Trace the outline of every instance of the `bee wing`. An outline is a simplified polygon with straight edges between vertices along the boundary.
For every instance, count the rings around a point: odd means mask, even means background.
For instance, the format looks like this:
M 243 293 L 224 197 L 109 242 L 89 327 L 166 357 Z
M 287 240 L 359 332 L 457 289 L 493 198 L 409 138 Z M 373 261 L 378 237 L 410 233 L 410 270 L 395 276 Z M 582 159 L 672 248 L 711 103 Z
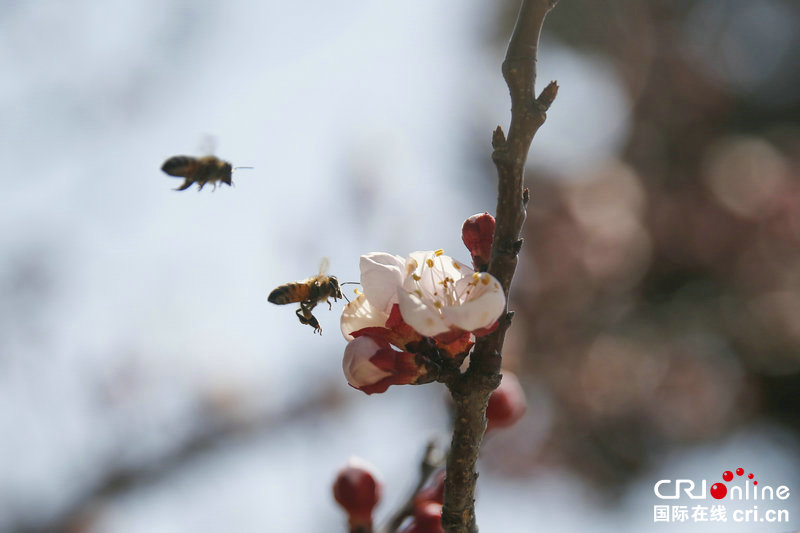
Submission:
M 319 274 L 322 275 L 326 275 L 329 267 L 329 259 L 325 256 L 321 261 L 320 265 Z
M 199 143 L 199 149 L 201 154 L 206 156 L 214 154 L 217 142 L 215 137 L 210 134 L 204 134 L 201 139 Z

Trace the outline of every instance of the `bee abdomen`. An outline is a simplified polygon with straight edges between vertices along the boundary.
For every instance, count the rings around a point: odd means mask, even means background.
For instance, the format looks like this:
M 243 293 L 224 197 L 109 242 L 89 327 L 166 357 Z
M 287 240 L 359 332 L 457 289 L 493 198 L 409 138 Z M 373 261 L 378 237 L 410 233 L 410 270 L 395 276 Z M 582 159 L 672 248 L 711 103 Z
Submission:
M 194 165 L 195 158 L 188 156 L 173 156 L 165 161 L 161 168 L 162 171 L 169 175 L 179 177 L 185 177 L 187 170 Z
M 302 287 L 297 284 L 286 284 L 278 287 L 271 292 L 268 297 L 268 301 L 275 304 L 281 305 L 300 301 L 304 299 L 299 290 Z

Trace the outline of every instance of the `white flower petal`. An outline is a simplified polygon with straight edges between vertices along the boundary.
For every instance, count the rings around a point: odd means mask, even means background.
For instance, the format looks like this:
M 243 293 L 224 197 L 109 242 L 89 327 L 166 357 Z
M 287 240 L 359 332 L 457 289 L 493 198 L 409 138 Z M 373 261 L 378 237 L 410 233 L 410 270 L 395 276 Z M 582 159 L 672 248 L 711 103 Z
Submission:
M 403 282 L 405 271 L 405 260 L 399 256 L 381 252 L 376 252 L 362 255 L 360 260 L 361 284 L 365 295 L 373 307 L 388 313 L 396 299 L 396 290 Z
M 354 339 L 350 334 L 365 327 L 376 326 L 384 326 L 389 314 L 374 308 L 362 293 L 354 300 L 345 306 L 341 316 L 340 324 L 341 330 L 346 340 L 350 341 Z
M 399 308 L 404 321 L 408 324 L 416 331 L 424 336 L 434 336 L 449 331 L 449 328 L 443 319 L 439 311 L 435 307 L 426 305 L 426 303 L 415 295 L 400 289 L 398 291 L 398 298 Z
M 471 331 L 490 326 L 501 316 L 505 309 L 506 299 L 499 281 L 487 273 L 481 273 L 476 284 L 472 285 L 467 295 L 467 284 L 466 279 L 456 285 L 460 294 L 466 294 L 466 300 L 461 305 L 445 307 L 442 312 L 443 319 L 447 323 L 467 331 Z
M 442 281 L 443 277 L 436 267 L 435 257 L 433 251 L 419 251 L 411 253 L 407 259 L 407 272 L 413 272 L 404 280 L 404 288 L 410 292 L 420 288 L 425 294 L 431 294 L 436 291 L 437 284 Z M 434 261 L 434 268 L 428 267 L 428 261 Z
M 345 349 L 343 360 L 343 370 L 348 383 L 357 388 L 371 385 L 392 374 L 379 368 L 370 362 L 370 358 L 379 350 L 380 346 L 374 341 L 368 337 L 359 337 L 349 342 Z

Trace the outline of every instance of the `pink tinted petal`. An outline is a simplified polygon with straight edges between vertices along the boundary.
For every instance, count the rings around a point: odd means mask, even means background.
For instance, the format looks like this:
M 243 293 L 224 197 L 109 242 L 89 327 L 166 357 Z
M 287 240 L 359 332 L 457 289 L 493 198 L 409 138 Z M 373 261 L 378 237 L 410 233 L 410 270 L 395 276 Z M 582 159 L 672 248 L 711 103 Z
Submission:
M 354 300 L 345 306 L 341 316 L 340 323 L 341 330 L 345 339 L 349 341 L 353 339 L 352 332 L 368 327 L 378 327 L 383 326 L 389 315 L 373 307 L 362 293 Z
M 385 392 L 392 384 L 390 376 L 373 384 L 359 387 L 352 386 L 368 395 L 375 394 L 379 394 Z
M 381 311 L 388 312 L 396 296 L 396 288 L 402 284 L 404 276 L 405 261 L 399 256 L 381 252 L 375 252 L 368 254 L 362 255 L 360 261 L 361 283 L 364 293 L 372 306 Z
M 371 385 L 393 374 L 381 369 L 370 361 L 370 358 L 378 352 L 381 348 L 377 343 L 368 337 L 359 337 L 349 342 L 345 349 L 343 360 L 343 370 L 348 383 L 357 388 L 360 388 L 366 385 Z
M 449 331 L 449 329 L 438 310 L 434 307 L 429 307 L 417 296 L 400 289 L 398 292 L 398 301 L 400 312 L 404 321 L 420 334 L 424 336 L 432 336 Z

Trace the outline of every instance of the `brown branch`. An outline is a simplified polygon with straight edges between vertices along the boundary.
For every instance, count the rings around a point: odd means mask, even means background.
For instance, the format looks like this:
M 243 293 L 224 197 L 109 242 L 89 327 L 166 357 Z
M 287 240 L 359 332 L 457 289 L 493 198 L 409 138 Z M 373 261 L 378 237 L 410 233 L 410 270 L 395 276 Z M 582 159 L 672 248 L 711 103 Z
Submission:
M 540 33 L 545 16 L 559 0 L 523 0 L 502 68 L 503 75 L 509 88 L 512 102 L 511 119 L 507 138 L 499 126 L 494 132 L 492 142 L 494 150 L 492 157 L 498 172 L 498 195 L 495 230 L 489 272 L 501 282 L 507 298 L 516 267 L 518 254 L 522 245 L 520 235 L 526 216 L 526 207 L 529 195 L 524 186 L 524 167 L 533 137 L 546 118 L 546 112 L 556 96 L 558 86 L 553 81 L 535 99 L 536 58 Z M 470 357 L 470 365 L 467 371 L 447 382 L 455 405 L 455 416 L 451 448 L 448 458 L 442 524 L 447 533 L 476 533 L 477 529 L 474 507 L 475 487 L 478 475 L 475 466 L 486 425 L 485 412 L 490 394 L 500 383 L 501 354 L 505 335 L 514 314 L 508 311 L 493 334 L 479 339 Z

